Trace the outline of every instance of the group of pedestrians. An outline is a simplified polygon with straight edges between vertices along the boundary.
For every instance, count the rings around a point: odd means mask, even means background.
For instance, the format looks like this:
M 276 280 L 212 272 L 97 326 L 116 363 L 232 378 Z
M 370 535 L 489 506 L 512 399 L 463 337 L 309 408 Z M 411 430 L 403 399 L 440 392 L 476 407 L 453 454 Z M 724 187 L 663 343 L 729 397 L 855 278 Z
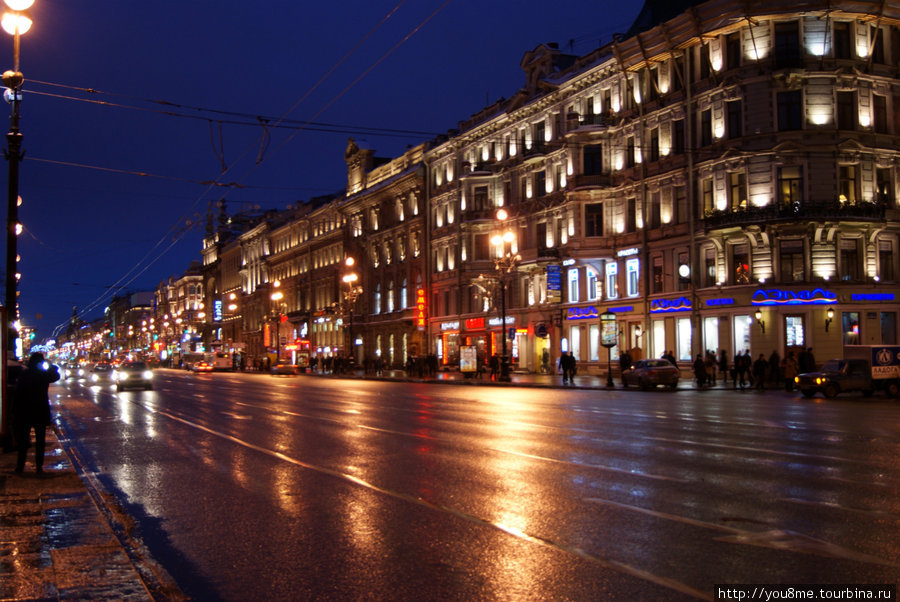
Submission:
M 693 364 L 693 371 L 698 387 L 702 388 L 708 384 L 716 385 L 716 371 L 721 375 L 723 383 L 727 385 L 730 377 L 733 389 L 743 390 L 752 387 L 758 390 L 784 387 L 786 391 L 792 391 L 794 378 L 797 374 L 815 371 L 816 363 L 812 348 L 803 348 L 796 357 L 793 350 L 789 350 L 785 358 L 781 358 L 776 349 L 767 357 L 762 352 L 754 359 L 749 350 L 737 353 L 732 362 L 728 361 L 727 351 L 721 349 L 718 357 L 711 351 L 698 355 Z

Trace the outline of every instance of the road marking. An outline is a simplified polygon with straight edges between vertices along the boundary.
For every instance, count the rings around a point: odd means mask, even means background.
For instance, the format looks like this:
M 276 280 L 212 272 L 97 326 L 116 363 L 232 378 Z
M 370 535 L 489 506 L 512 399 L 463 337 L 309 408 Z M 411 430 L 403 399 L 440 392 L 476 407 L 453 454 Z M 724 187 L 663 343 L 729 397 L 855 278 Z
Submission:
M 601 498 L 586 498 L 585 501 L 611 506 L 665 520 L 677 522 L 700 528 L 723 532 L 724 536 L 713 538 L 716 541 L 763 547 L 797 553 L 809 554 L 893 567 L 900 565 L 874 556 L 855 552 L 832 543 L 789 530 L 771 529 L 759 532 L 745 530 L 664 512 L 649 509 Z

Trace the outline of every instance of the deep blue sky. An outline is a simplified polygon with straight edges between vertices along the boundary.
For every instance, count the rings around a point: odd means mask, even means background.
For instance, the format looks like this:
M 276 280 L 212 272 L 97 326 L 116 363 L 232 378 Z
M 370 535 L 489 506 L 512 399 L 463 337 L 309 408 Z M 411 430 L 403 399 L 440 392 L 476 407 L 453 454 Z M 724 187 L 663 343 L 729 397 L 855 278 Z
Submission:
M 252 205 L 273 209 L 343 188 L 346 179 L 343 153 L 349 135 L 381 156 L 394 156 L 431 135 L 385 136 L 362 132 L 273 131 L 259 166 L 261 127 L 222 123 L 252 115 L 324 123 L 344 126 L 442 133 L 499 97 L 509 97 L 525 83 L 519 64 L 524 53 L 545 42 L 558 42 L 563 50 L 583 55 L 628 28 L 640 8 L 640 1 L 588 0 L 448 0 L 345 0 L 341 2 L 235 2 L 231 0 L 38 0 L 30 11 L 35 26 L 22 38 L 21 69 L 26 78 L 21 124 L 26 155 L 20 169 L 21 220 L 27 231 L 19 237 L 21 284 L 20 307 L 24 321 L 43 338 L 68 319 L 76 306 L 88 320 L 100 316 L 113 287 L 150 291 L 170 275 L 179 275 L 198 255 L 208 203 L 227 197 L 230 212 Z M 0 31 L 0 68 L 12 68 L 12 38 Z M 218 180 L 243 184 L 240 190 L 211 189 L 199 182 Z M 368 38 L 364 39 L 395 7 L 397 11 Z M 194 107 L 242 114 L 235 116 L 198 110 Z M 176 117 L 162 110 L 200 118 Z M 221 174 L 223 157 L 230 171 Z M 6 166 L 0 168 L 5 190 Z M 182 106 L 154 104 L 150 99 Z

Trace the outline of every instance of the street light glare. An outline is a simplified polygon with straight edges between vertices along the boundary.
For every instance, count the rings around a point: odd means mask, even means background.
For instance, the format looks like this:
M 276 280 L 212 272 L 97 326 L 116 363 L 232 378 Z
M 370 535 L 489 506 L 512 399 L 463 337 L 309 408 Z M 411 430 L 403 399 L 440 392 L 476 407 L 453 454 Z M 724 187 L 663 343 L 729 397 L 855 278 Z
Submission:
M 18 13 L 7 12 L 3 14 L 1 22 L 0 23 L 5 31 L 11 35 L 24 34 L 29 30 L 32 24 L 32 20 L 26 16 Z
M 34 0 L 4 0 L 5 4 L 13 11 L 23 11 L 28 9 L 34 4 Z

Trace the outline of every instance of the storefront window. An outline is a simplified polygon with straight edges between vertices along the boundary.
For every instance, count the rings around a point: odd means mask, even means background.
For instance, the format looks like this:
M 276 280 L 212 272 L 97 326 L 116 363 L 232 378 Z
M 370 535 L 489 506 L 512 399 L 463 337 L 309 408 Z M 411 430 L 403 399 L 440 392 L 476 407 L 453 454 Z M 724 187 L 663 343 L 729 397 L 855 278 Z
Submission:
M 677 357 L 679 361 L 691 361 L 691 342 L 692 330 L 690 318 L 680 318 L 676 320 L 677 338 Z
M 719 321 L 718 317 L 706 317 L 704 320 L 704 340 L 705 350 L 717 353 L 719 346 Z
M 751 317 L 746 315 L 734 316 L 734 341 L 734 347 L 731 351 L 731 357 L 734 358 L 737 352 L 743 352 L 750 349 L 750 329 L 752 321 Z
M 577 361 L 582 359 L 581 348 L 581 330 L 580 326 L 570 326 L 570 338 L 571 346 L 570 350 L 573 354 Z
M 589 327 L 589 357 L 590 361 L 599 361 L 600 337 L 599 324 L 591 324 Z
M 653 346 L 652 357 L 659 358 L 666 352 L 665 329 L 664 320 L 654 320 L 652 324 L 653 332 Z
M 842 312 L 842 329 L 843 345 L 858 345 L 860 341 L 859 322 L 859 312 Z
M 785 316 L 785 342 L 787 347 L 805 347 L 804 326 L 804 320 L 803 316 Z

